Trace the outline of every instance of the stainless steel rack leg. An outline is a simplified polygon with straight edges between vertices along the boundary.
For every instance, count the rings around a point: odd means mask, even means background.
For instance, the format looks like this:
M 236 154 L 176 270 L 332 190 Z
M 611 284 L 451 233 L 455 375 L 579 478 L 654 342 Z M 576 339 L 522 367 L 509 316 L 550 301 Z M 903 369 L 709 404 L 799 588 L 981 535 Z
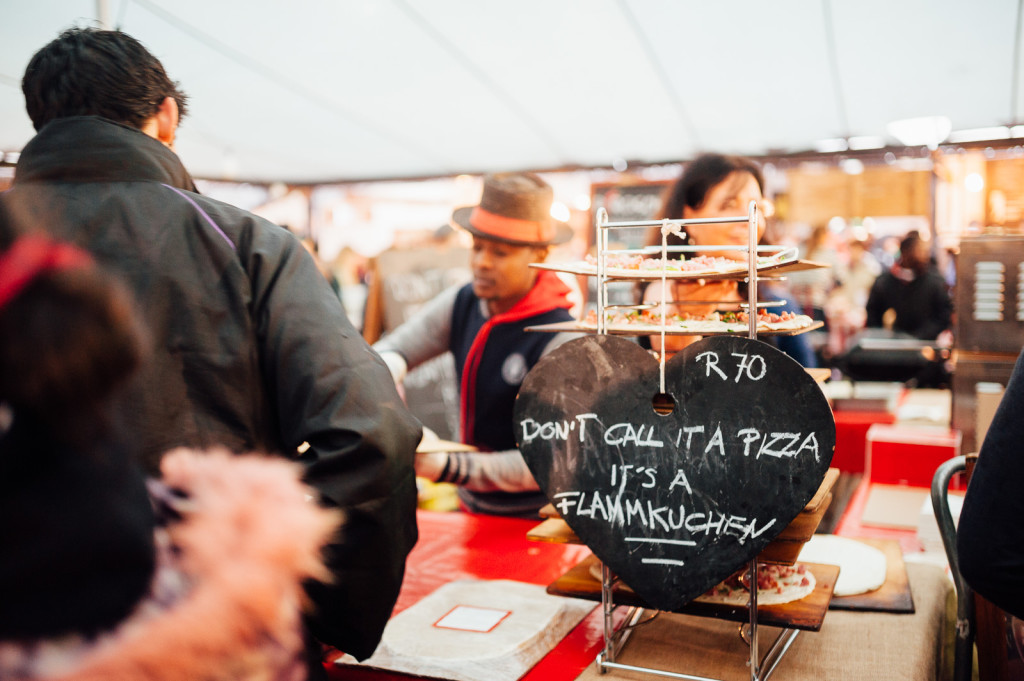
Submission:
M 622 624 L 616 631 L 612 617 L 617 606 L 613 602 L 613 577 L 608 567 L 602 563 L 602 599 L 604 647 L 595 660 L 600 674 L 605 674 L 610 668 L 647 673 L 652 675 L 694 681 L 723 681 L 717 679 L 618 663 L 616 659 L 636 626 L 640 625 L 644 609 L 632 606 Z M 750 639 L 746 641 L 750 650 L 749 667 L 751 681 L 767 681 L 800 632 L 795 629 L 783 629 L 763 657 L 759 659 L 757 608 L 757 563 L 755 558 L 749 563 L 750 591 Z M 670 220 L 610 223 L 606 209 L 600 207 L 596 213 L 595 228 L 598 254 L 596 267 L 597 281 L 597 333 L 606 333 L 605 311 L 608 306 L 607 288 L 608 280 L 605 255 L 608 251 L 608 229 L 660 225 L 663 231 L 662 258 L 667 258 L 667 243 L 665 239 Z M 748 318 L 750 339 L 757 339 L 757 255 L 758 251 L 757 236 L 759 209 L 756 203 L 751 200 L 746 217 L 672 221 L 677 233 L 680 225 L 725 222 L 748 222 Z M 662 312 L 662 343 L 664 348 L 664 328 L 665 312 L 663 303 Z M 665 357 L 662 352 L 661 363 L 663 393 Z M 664 288 L 664 272 L 662 282 Z
M 613 600 L 613 587 L 614 579 L 608 566 L 602 563 L 602 602 L 604 647 L 595 660 L 599 673 L 604 674 L 613 669 L 644 673 L 656 676 L 694 681 L 721 681 L 725 680 L 621 663 L 616 660 L 635 628 L 645 623 L 642 619 L 645 609 L 635 606 L 628 606 L 627 615 L 617 630 L 614 624 L 614 613 L 617 607 Z M 751 656 L 749 663 L 751 681 L 768 681 L 800 632 L 798 629 L 783 629 L 773 641 L 763 656 L 758 659 L 756 604 L 756 595 L 751 605 L 750 639 L 742 637 L 749 647 Z M 756 584 L 756 561 L 752 561 L 753 577 L 752 584 Z

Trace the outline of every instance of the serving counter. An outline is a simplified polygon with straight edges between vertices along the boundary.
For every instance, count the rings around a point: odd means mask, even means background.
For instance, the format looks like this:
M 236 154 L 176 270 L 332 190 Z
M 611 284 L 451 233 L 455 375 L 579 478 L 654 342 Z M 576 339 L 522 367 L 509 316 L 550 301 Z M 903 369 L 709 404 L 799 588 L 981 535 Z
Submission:
M 914 612 L 897 614 L 875 611 L 829 610 L 820 631 L 799 635 L 771 678 L 780 681 L 870 680 L 887 679 L 922 681 L 941 678 L 943 642 L 952 625 L 945 619 L 952 586 L 942 569 L 933 566 L 908 563 L 906 569 L 913 597 Z M 442 586 L 461 579 L 511 580 L 547 586 L 590 555 L 589 549 L 580 545 L 528 541 L 527 532 L 537 525 L 535 521 L 454 513 L 419 511 L 420 540 L 410 556 L 405 580 L 394 614 L 406 610 Z M 661 613 L 652 622 L 638 627 L 620 654 L 619 661 L 721 679 L 748 678 L 746 645 L 738 636 L 737 623 L 714 619 Z M 521 679 L 525 681 L 569 681 L 575 679 L 651 679 L 649 674 L 618 670 L 599 676 L 593 661 L 603 646 L 601 607 L 596 607 Z M 327 666 L 330 679 L 364 681 L 425 678 L 352 664 L 337 665 L 330 659 Z M 774 637 L 771 627 L 764 627 L 766 635 L 759 639 L 766 643 Z

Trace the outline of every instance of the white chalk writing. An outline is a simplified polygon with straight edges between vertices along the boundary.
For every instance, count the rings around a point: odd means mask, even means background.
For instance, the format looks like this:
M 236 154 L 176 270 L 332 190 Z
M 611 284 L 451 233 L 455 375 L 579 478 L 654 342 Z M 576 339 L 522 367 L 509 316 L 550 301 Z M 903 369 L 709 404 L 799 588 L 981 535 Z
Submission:
M 714 453 L 724 457 L 734 447 L 742 450 L 743 456 L 791 458 L 806 454 L 819 460 L 820 449 L 817 434 L 813 432 L 763 431 L 757 428 L 744 426 L 732 431 L 724 430 L 721 423 L 712 426 L 700 425 L 686 425 L 677 428 L 621 422 L 610 425 L 600 436 L 600 442 L 608 446 L 663 449 L 667 446 L 682 447 L 688 452 L 695 448 L 705 454 Z M 567 442 L 574 439 L 581 443 L 588 443 L 590 434 L 601 430 L 592 426 L 588 429 L 584 424 L 597 418 L 595 414 L 584 414 L 565 420 L 540 422 L 530 417 L 520 420 L 520 445 L 531 443 L 535 440 Z M 575 432 L 579 437 L 571 436 Z
M 684 504 L 663 505 L 657 506 L 652 500 L 626 496 L 621 493 L 614 494 L 595 491 L 574 491 L 557 494 L 554 504 L 563 518 L 574 516 L 587 517 L 614 525 L 645 528 L 651 531 L 676 532 L 684 530 L 691 536 L 703 535 L 714 536 L 734 536 L 741 545 L 751 538 L 756 539 L 776 523 L 774 517 L 765 523 L 756 518 L 749 519 L 745 517 L 714 511 L 687 511 Z
M 732 357 L 738 358 L 735 367 L 736 371 L 732 382 L 738 383 L 744 378 L 757 382 L 766 376 L 768 369 L 767 362 L 763 356 L 758 354 L 738 353 L 731 353 Z M 699 363 L 703 363 L 705 368 L 705 377 L 715 376 L 724 381 L 729 381 L 729 376 L 722 367 L 722 357 L 715 351 L 705 351 L 698 354 L 695 359 Z

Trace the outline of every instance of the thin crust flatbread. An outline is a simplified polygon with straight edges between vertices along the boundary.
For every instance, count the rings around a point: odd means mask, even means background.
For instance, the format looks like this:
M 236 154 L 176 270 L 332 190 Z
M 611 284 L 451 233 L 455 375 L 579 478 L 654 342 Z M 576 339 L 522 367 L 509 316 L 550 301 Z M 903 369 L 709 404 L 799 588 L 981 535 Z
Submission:
M 644 256 L 637 254 L 607 254 L 605 258 L 605 273 L 611 277 L 660 276 L 663 272 L 668 276 L 684 275 L 689 276 L 711 275 L 742 271 L 746 271 L 748 267 L 746 262 L 723 257 L 699 256 L 687 259 L 664 259 Z M 576 268 L 597 274 L 598 264 L 596 257 L 588 255 L 586 260 L 575 264 Z M 758 264 L 763 265 L 777 262 L 773 259 L 761 258 Z
M 758 605 L 779 605 L 803 599 L 812 593 L 816 586 L 816 579 L 813 573 L 802 564 L 798 563 L 791 566 L 768 564 L 758 564 L 760 587 L 758 591 Z M 693 601 L 699 603 L 747 606 L 749 599 L 749 591 L 745 585 L 747 581 L 747 568 L 743 568 L 703 595 Z M 591 576 L 600 581 L 602 577 L 601 563 L 595 563 L 589 567 Z M 625 583 L 620 586 L 632 591 Z
M 813 573 L 799 562 L 791 566 L 771 564 L 758 564 L 758 578 L 759 586 L 757 596 L 758 606 L 779 605 L 803 599 L 815 591 L 816 579 Z M 705 594 L 697 598 L 694 602 L 744 606 L 749 602 L 749 592 L 746 585 L 748 572 L 746 567 L 728 578 Z
M 742 333 L 749 330 L 748 322 L 745 314 L 728 316 L 715 313 L 703 318 L 684 318 L 679 315 L 669 315 L 665 330 L 669 332 L 681 332 L 697 334 L 732 333 Z M 609 331 L 648 333 L 656 334 L 661 332 L 660 314 L 648 312 L 644 314 L 627 314 L 617 313 L 610 316 L 606 325 Z M 756 329 L 763 331 L 798 331 L 814 325 L 814 320 L 809 316 L 789 313 L 778 315 L 771 313 L 760 313 Z M 597 330 L 597 316 L 592 313 L 579 322 L 581 329 Z
M 729 323 L 718 321 L 689 320 L 666 325 L 666 330 L 670 332 L 683 332 L 697 334 L 730 333 L 743 333 L 749 330 L 747 323 Z M 801 320 L 794 320 L 774 323 L 768 322 L 759 322 L 756 328 L 760 331 L 798 331 L 810 326 L 814 323 L 808 316 Z M 649 333 L 653 335 L 660 333 L 662 326 L 658 324 L 642 322 L 631 323 L 611 322 L 605 327 L 611 331 Z M 597 322 L 590 321 L 581 321 L 580 328 L 584 330 L 597 330 Z
M 883 551 L 851 538 L 815 534 L 802 548 L 798 558 L 800 561 L 840 566 L 840 572 L 832 594 L 837 597 L 861 594 L 876 590 L 884 585 L 887 575 L 887 560 Z
M 664 277 L 671 280 L 727 277 L 734 278 L 749 270 L 748 261 L 712 256 L 698 256 L 687 259 L 663 259 L 634 254 L 607 254 L 604 274 L 611 279 L 630 279 L 652 281 Z M 554 270 L 584 276 L 594 276 L 598 274 L 597 258 L 590 254 L 585 260 L 548 263 L 532 263 L 531 267 Z M 760 271 L 767 271 L 798 262 L 794 252 L 785 251 L 768 257 L 758 257 L 756 267 Z

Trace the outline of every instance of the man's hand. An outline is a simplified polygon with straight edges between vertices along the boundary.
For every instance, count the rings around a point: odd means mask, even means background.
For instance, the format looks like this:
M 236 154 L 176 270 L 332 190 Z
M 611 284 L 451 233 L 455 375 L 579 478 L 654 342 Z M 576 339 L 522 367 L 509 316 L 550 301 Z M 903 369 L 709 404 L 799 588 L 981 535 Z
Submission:
M 449 453 L 445 452 L 428 452 L 426 453 L 416 453 L 414 462 L 415 472 L 418 477 L 425 478 L 433 482 L 437 482 L 445 468 L 448 466 L 448 461 Z

